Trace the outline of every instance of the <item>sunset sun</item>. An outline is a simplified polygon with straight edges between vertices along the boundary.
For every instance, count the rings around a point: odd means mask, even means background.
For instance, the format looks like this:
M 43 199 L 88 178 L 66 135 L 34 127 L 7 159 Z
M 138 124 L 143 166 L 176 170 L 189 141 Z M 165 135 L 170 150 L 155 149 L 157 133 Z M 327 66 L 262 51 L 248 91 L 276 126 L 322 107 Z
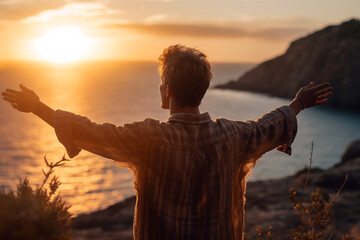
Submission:
M 71 27 L 64 28 L 58 28 L 50 30 L 49 32 L 35 40 L 35 49 L 37 53 L 42 60 L 61 63 L 72 62 L 80 60 L 84 58 L 91 45 L 91 40 L 85 36 L 83 34 L 79 28 Z

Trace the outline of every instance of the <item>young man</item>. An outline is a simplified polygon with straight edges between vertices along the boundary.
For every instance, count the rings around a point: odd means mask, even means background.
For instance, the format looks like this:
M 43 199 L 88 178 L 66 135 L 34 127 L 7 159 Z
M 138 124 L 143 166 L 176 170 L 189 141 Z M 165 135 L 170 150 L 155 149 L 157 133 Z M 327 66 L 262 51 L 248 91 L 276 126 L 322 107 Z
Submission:
M 20 85 L 21 91 L 9 89 L 2 93 L 4 100 L 10 102 L 15 109 L 24 112 L 32 112 L 55 128 L 58 139 L 66 147 L 69 157 L 74 157 L 83 149 L 114 160 L 123 162 L 135 171 L 137 199 L 134 223 L 134 239 L 198 239 L 222 239 L 227 240 L 243 238 L 244 216 L 244 198 L 246 183 L 246 177 L 262 154 L 276 148 L 291 155 L 290 146 L 297 132 L 296 116 L 301 110 L 324 103 L 333 91 L 328 82 L 315 86 L 313 82 L 299 91 L 294 99 L 289 105 L 280 107 L 254 121 L 233 121 L 225 119 L 212 120 L 208 113 L 200 113 L 199 106 L 212 78 L 210 66 L 204 54 L 197 50 L 179 45 L 167 47 L 160 57 L 159 71 L 161 76 L 160 91 L 162 108 L 169 109 L 171 115 L 166 123 L 149 118 L 142 121 L 118 126 L 109 123 L 97 124 L 84 117 L 59 110 L 55 111 L 40 101 L 38 96 L 32 91 Z

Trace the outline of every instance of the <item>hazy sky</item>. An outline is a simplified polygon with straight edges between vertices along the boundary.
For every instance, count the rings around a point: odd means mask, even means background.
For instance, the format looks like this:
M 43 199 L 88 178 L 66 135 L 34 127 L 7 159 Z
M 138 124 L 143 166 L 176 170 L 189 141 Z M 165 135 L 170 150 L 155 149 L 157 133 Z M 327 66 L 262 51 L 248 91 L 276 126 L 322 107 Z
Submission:
M 0 0 L 0 60 L 21 59 L 36 60 L 66 57 L 66 51 L 60 47 L 65 44 L 72 45 L 68 49 L 74 54 L 78 51 L 78 60 L 111 59 L 156 60 L 164 48 L 170 45 L 179 43 L 198 48 L 206 53 L 211 61 L 259 62 L 281 54 L 285 51 L 291 41 L 330 24 L 338 24 L 351 18 L 360 18 L 360 0 L 225 0 L 221 1 L 209 0 L 106 0 L 102 1 L 70 0 Z M 53 52 L 55 48 L 59 52 Z

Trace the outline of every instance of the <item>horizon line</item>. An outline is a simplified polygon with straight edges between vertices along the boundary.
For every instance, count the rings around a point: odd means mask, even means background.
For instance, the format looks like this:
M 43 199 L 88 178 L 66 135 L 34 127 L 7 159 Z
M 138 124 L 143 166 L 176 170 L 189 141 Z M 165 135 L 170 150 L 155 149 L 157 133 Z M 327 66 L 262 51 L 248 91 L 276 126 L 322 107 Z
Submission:
M 129 62 L 158 63 L 158 61 L 157 60 L 137 59 L 97 59 L 83 60 L 79 60 L 71 62 L 54 62 L 41 60 L 21 59 L 14 59 L 4 60 L 0 59 L 0 65 L 6 63 L 36 63 L 48 65 L 60 65 L 58 66 L 73 65 L 90 63 L 103 62 Z M 208 61 L 213 64 L 259 64 L 265 61 L 253 62 L 231 61 L 225 60 L 223 61 L 219 60 L 211 61 L 212 60 Z

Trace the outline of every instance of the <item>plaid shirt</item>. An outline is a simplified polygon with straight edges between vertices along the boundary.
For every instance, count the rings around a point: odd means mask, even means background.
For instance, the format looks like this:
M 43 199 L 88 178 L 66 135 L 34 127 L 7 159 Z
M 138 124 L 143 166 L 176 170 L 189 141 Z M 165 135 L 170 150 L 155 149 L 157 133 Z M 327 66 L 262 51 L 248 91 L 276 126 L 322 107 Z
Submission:
M 287 106 L 282 106 L 261 117 L 255 121 L 234 121 L 220 118 L 213 122 L 208 113 L 198 114 L 175 113 L 165 122 L 151 119 L 118 126 L 109 123 L 101 124 L 92 123 L 89 119 L 67 112 L 57 110 L 54 117 L 56 134 L 60 142 L 65 146 L 70 157 L 74 157 L 83 149 L 114 160 L 122 162 L 133 169 L 136 177 L 135 186 L 137 197 L 134 225 L 134 239 L 173 239 L 220 239 L 227 240 L 243 238 L 244 226 L 244 211 L 246 180 L 257 160 L 266 152 L 280 146 L 279 149 L 290 154 L 290 146 L 296 134 L 297 126 L 295 113 Z

